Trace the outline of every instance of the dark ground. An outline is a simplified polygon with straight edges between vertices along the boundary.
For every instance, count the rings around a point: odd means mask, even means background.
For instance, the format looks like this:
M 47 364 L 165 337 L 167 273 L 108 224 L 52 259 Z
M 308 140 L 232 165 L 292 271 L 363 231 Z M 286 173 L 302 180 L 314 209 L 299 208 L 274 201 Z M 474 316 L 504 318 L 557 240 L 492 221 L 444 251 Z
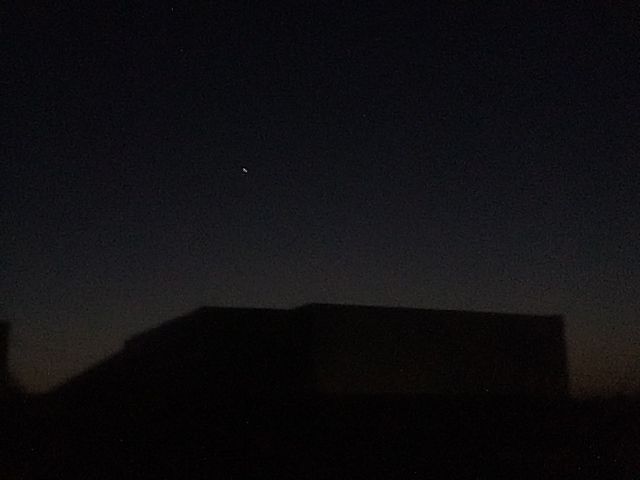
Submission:
M 4 405 L 3 416 L 2 477 L 28 479 L 100 479 L 299 478 L 328 479 L 363 478 L 427 478 L 636 479 L 640 470 L 640 401 L 628 398 L 556 401 L 507 398 L 486 400 L 391 397 L 311 398 L 294 400 L 260 400 L 252 399 L 217 401 L 210 398 L 192 398 L 188 401 L 134 401 L 123 392 L 122 401 L 85 404 L 43 396 Z

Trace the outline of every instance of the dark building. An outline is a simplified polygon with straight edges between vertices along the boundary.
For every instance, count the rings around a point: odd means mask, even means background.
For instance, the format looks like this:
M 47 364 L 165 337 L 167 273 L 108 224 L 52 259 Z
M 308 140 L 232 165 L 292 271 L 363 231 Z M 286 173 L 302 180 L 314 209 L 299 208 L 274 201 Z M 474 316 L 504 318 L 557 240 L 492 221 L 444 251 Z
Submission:
M 530 396 L 566 395 L 568 387 L 563 317 L 359 306 L 312 304 L 290 310 L 204 307 L 130 339 L 120 353 L 69 382 L 62 390 L 79 386 L 94 379 L 105 388 L 142 390 L 162 395 L 185 394 L 220 396 L 289 396 L 314 394 L 341 395 L 345 394 L 460 395 L 512 394 Z M 100 389 L 91 387 L 98 396 Z
M 130 338 L 121 351 L 39 399 L 27 437 L 28 447 L 21 463 L 33 478 L 374 478 L 503 478 L 533 472 L 528 478 L 568 478 L 544 473 L 549 468 L 561 473 L 568 452 L 580 452 L 586 436 L 572 416 L 575 404 L 567 395 L 567 368 L 562 317 L 360 306 L 312 304 L 293 309 L 202 308 Z M 569 467 L 576 471 L 582 457 L 572 460 Z M 598 418 L 585 410 L 584 419 Z M 594 456 L 590 450 L 584 450 L 585 459 Z
M 454 311 L 327 305 L 312 305 L 298 310 L 302 321 L 310 323 L 311 351 L 315 388 L 320 392 L 373 394 L 380 393 L 464 395 L 507 394 L 554 396 L 567 394 L 567 371 L 563 319 L 559 316 L 540 316 Z

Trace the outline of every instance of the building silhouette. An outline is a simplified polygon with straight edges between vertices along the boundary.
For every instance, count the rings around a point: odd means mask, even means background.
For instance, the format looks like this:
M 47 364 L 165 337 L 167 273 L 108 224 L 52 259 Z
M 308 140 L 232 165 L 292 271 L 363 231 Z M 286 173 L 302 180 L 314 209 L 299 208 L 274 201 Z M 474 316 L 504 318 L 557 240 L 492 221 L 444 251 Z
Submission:
M 84 390 L 94 396 L 109 396 L 112 391 L 137 392 L 157 398 L 178 395 L 206 396 L 211 398 L 272 397 L 292 398 L 313 395 L 435 395 L 458 396 L 512 395 L 531 396 L 562 396 L 568 393 L 568 379 L 563 317 L 559 316 L 540 316 L 458 311 L 342 305 L 312 304 L 289 310 L 204 307 L 131 338 L 120 352 L 60 387 L 59 392 Z
M 617 451 L 619 445 L 638 445 L 632 430 L 625 427 L 637 424 L 637 407 L 613 408 L 605 404 L 582 404 L 567 396 L 567 368 L 563 317 L 343 305 L 312 304 L 292 309 L 264 309 L 203 307 L 130 338 L 120 351 L 42 397 L 35 398 L 24 428 L 23 455 L 17 466 L 22 478 L 42 479 L 127 478 L 501 478 L 584 478 L 584 470 L 595 473 L 588 478 L 635 478 L 637 471 L 636 450 Z

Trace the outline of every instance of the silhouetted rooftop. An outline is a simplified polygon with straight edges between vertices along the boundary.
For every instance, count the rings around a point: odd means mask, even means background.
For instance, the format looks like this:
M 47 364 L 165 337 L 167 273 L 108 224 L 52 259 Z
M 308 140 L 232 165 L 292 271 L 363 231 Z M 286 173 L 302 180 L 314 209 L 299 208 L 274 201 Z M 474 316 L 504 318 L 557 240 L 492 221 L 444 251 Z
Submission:
M 563 317 L 559 314 L 528 314 L 504 312 L 465 310 L 443 309 L 428 309 L 417 307 L 393 306 L 353 304 L 317 303 L 309 303 L 298 307 L 294 310 L 311 309 L 329 309 L 352 310 L 362 310 L 392 312 L 406 312 L 435 313 L 443 315 L 462 315 L 470 317 L 483 318 L 494 316 L 504 318 L 536 320 L 548 318 L 556 320 Z M 202 307 L 205 309 L 212 307 Z

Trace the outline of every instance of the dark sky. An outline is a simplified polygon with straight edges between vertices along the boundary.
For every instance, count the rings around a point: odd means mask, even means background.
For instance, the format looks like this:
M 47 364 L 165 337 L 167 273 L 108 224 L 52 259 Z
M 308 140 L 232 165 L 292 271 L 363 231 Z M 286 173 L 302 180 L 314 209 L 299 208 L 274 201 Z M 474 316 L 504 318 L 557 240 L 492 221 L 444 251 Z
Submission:
M 482 2 L 307 2 L 151 2 L 58 2 L 45 8 L 23 5 L 9 12 L 2 83 L 2 216 L 0 291 L 5 313 L 14 323 L 11 357 L 15 372 L 30 389 L 45 389 L 116 350 L 127 336 L 203 304 L 288 307 L 311 301 L 399 305 L 421 307 L 566 314 L 573 385 L 580 390 L 630 387 L 640 369 L 640 66 L 639 10 L 622 2 L 572 3 L 517 2 L 517 6 L 496 8 Z

